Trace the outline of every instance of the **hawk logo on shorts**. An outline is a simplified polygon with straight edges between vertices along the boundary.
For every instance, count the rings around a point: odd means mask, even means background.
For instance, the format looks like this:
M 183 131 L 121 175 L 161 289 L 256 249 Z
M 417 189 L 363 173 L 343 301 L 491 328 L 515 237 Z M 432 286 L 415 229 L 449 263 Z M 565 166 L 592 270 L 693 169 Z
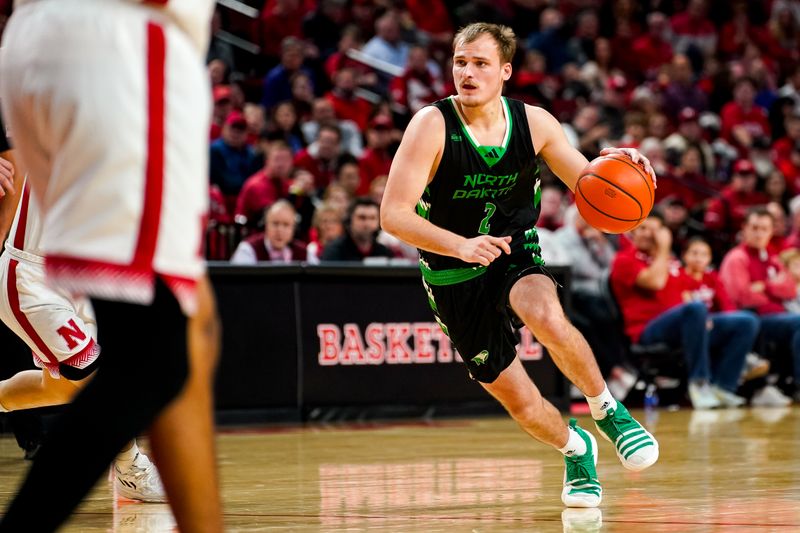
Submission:
M 489 354 L 488 350 L 483 350 L 478 354 L 470 360 L 478 366 L 485 364 Z

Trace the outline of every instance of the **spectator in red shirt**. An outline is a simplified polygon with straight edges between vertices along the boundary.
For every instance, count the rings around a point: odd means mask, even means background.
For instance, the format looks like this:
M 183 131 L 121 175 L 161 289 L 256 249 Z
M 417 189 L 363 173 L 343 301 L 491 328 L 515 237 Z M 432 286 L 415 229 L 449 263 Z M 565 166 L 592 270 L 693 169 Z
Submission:
M 730 251 L 725 257 L 720 268 L 720 277 L 734 304 L 743 309 L 753 309 L 761 318 L 761 336 L 765 341 L 778 347 L 778 354 L 788 347 L 792 354 L 794 384 L 800 384 L 800 314 L 786 312 L 784 301 L 793 299 L 797 293 L 797 286 L 778 257 L 769 253 L 768 248 L 774 229 L 773 217 L 765 207 L 758 207 L 749 212 L 744 224 L 742 234 L 742 243 Z M 795 400 L 800 399 L 794 390 Z
M 429 56 L 427 49 L 422 46 L 416 45 L 411 47 L 406 68 L 402 75 L 391 80 L 389 88 L 391 95 L 395 102 L 407 108 L 409 114 L 413 114 L 423 107 L 445 96 L 444 86 L 440 76 L 436 76 L 428 67 Z
M 774 225 L 773 228 L 773 234 L 770 240 L 767 248 L 770 255 L 778 255 L 783 251 L 790 247 L 788 240 L 788 236 L 787 215 L 785 210 L 779 202 L 771 201 L 764 206 L 772 217 Z
M 304 13 L 298 0 L 276 0 L 270 5 L 265 5 L 261 14 L 258 35 L 261 48 L 261 54 L 276 61 L 281 53 L 281 42 L 287 37 L 294 37 L 299 39 L 303 38 L 302 27 Z
M 382 115 L 378 115 L 372 121 L 369 128 L 366 132 L 367 147 L 359 160 L 359 165 L 361 169 L 361 181 L 357 192 L 357 196 L 367 195 L 371 183 L 377 176 L 388 175 L 392 161 L 392 156 L 389 151 L 392 140 L 392 131 L 393 125 L 391 119 Z
M 685 283 L 683 297 L 684 301 L 702 301 L 711 313 L 721 315 L 717 320 L 726 320 L 726 317 L 732 317 L 746 315 L 752 319 L 756 317 L 750 311 L 739 311 L 728 295 L 719 277 L 718 272 L 711 267 L 712 253 L 709 244 L 701 237 L 694 237 L 689 242 L 683 254 L 683 270 Z M 750 401 L 753 406 L 783 406 L 788 404 L 790 400 L 786 397 L 774 385 L 766 385 L 757 390 Z M 747 358 L 747 370 L 742 379 L 746 380 L 765 375 L 769 370 L 769 362 L 754 353 L 748 353 Z M 732 373 L 729 377 L 733 379 Z
M 286 200 L 278 200 L 264 213 L 265 231 L 252 235 L 239 244 L 231 259 L 232 264 L 255 264 L 259 262 L 288 263 L 294 261 L 305 261 L 307 256 L 305 244 L 294 239 L 297 213 L 292 205 Z
M 649 14 L 647 18 L 648 32 L 634 40 L 631 52 L 638 60 L 639 74 L 651 79 L 661 66 L 671 61 L 673 54 L 672 47 L 666 37 L 669 31 L 667 18 L 663 13 L 654 12 Z
M 315 179 L 315 187 L 319 190 L 323 189 L 334 180 L 340 152 L 341 133 L 338 127 L 328 124 L 322 124 L 319 129 L 317 139 L 306 148 L 300 151 L 295 157 L 294 166 L 310 171 Z
M 701 52 L 703 56 L 710 56 L 716 51 L 717 33 L 715 26 L 707 17 L 708 7 L 706 0 L 690 0 L 685 11 L 674 15 L 671 19 L 671 24 L 673 36 L 672 42 L 675 50 L 681 53 L 685 53 L 691 49 L 695 49 Z
M 333 88 L 325 96 L 333 105 L 336 117 L 340 120 L 350 120 L 356 123 L 360 130 L 366 129 L 373 107 L 371 103 L 355 94 L 355 89 L 357 88 L 355 71 L 351 68 L 345 67 L 334 73 L 333 78 Z
M 237 199 L 235 217 L 238 223 L 255 228 L 261 220 L 264 210 L 280 199 L 284 198 L 288 195 L 290 183 L 289 178 L 292 171 L 292 153 L 290 148 L 284 141 L 273 141 L 268 145 L 265 164 L 263 168 L 246 180 Z
M 766 195 L 756 190 L 757 179 L 754 166 L 749 160 L 739 159 L 734 165 L 730 184 L 723 189 L 718 197 L 710 201 L 704 217 L 706 229 L 719 235 L 720 239 L 729 243 L 733 241 L 733 237 L 741 227 L 749 208 L 758 205 L 765 205 L 770 200 Z
M 633 341 L 644 345 L 662 343 L 683 349 L 688 369 L 688 393 L 693 406 L 698 409 L 742 405 L 745 401 L 734 394 L 748 352 L 751 348 L 756 335 L 757 321 L 751 317 L 741 320 L 719 321 L 709 314 L 703 302 L 682 302 L 682 278 L 679 264 L 670 253 L 671 235 L 659 213 L 652 214 L 632 232 L 633 248 L 620 252 L 614 260 L 611 270 L 611 284 L 623 314 L 626 333 Z M 715 355 L 713 366 L 710 353 Z M 706 327 L 710 320 L 712 328 Z
M 793 110 L 785 117 L 784 121 L 785 135 L 773 143 L 773 158 L 776 163 L 789 158 L 792 151 L 797 144 L 800 143 L 800 111 Z M 800 193 L 800 187 L 796 190 Z
M 770 137 L 770 127 L 766 112 L 755 104 L 757 85 L 753 79 L 745 76 L 737 80 L 733 89 L 733 100 L 724 105 L 721 111 L 721 136 L 739 149 L 741 154 L 751 147 L 755 138 L 760 137 Z
M 703 167 L 702 154 L 698 145 L 687 145 L 680 158 L 680 163 L 672 172 L 659 177 L 659 186 L 656 190 L 656 202 L 659 203 L 662 199 L 677 198 L 689 209 L 703 211 L 708 201 L 718 194 L 715 185 L 707 179 Z

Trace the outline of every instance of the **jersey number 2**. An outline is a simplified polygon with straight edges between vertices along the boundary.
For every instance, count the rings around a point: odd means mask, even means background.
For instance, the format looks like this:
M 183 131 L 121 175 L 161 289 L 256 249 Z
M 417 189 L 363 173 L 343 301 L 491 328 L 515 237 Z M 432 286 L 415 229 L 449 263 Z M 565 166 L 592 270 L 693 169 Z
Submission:
M 485 210 L 486 216 L 482 220 L 479 229 L 479 233 L 485 235 L 489 233 L 490 229 L 489 219 L 492 217 L 496 210 L 495 204 L 488 202 L 490 203 L 486 203 Z

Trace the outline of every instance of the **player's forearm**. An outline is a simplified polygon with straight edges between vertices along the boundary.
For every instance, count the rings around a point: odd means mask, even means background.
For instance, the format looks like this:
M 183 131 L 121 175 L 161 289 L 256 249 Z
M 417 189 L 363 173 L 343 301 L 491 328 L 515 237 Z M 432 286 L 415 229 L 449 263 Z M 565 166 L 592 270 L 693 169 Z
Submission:
M 423 250 L 442 255 L 458 257 L 458 248 L 465 238 L 435 225 L 410 210 L 390 209 L 384 208 L 381 215 L 382 228 L 399 239 L 411 245 Z

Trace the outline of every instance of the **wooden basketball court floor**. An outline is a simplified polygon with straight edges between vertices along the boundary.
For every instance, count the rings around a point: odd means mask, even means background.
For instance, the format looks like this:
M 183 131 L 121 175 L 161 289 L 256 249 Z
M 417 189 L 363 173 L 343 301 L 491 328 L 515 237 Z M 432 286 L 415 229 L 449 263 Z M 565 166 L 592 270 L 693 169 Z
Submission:
M 661 443 L 661 460 L 646 472 L 636 473 L 623 470 L 609 443 L 600 439 L 599 474 L 606 490 L 600 510 L 566 510 L 559 500 L 564 464 L 559 454 L 525 436 L 509 418 L 491 418 L 338 425 L 321 425 L 223 430 L 219 436 L 219 459 L 227 530 L 247 532 L 459 532 L 480 533 L 518 531 L 640 531 L 651 532 L 800 531 L 800 409 L 796 408 L 705 411 L 675 411 L 637 412 Z M 109 482 L 104 478 L 63 530 L 71 532 L 143 532 L 174 531 L 174 522 L 166 505 L 115 502 Z M 12 437 L 0 438 L 0 506 L 4 508 L 27 467 Z M 588 416 L 578 420 L 587 427 Z

